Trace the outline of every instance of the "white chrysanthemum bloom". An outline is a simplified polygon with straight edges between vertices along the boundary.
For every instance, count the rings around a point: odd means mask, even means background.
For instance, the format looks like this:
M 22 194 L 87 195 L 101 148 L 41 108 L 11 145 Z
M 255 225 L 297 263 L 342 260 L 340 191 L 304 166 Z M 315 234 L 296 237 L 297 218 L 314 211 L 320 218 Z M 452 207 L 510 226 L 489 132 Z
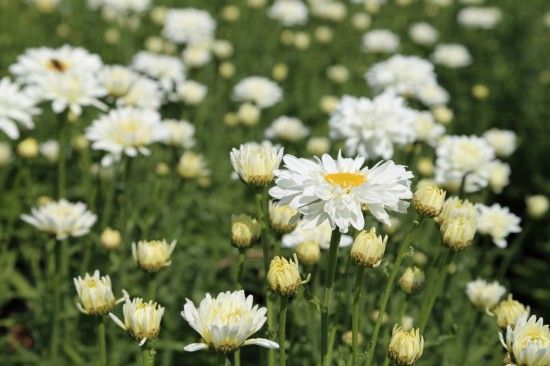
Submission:
M 18 139 L 20 135 L 18 125 L 20 125 L 26 129 L 34 129 L 33 116 L 40 113 L 40 109 L 35 106 L 36 102 L 35 98 L 31 97 L 27 91 L 21 89 L 20 86 L 12 82 L 7 77 L 0 79 L 0 130 L 6 134 L 12 140 Z
M 82 107 L 92 106 L 104 111 L 106 107 L 99 99 L 106 95 L 106 91 L 99 83 L 96 77 L 90 73 L 72 73 L 47 74 L 37 78 L 29 88 L 29 92 L 34 97 L 39 100 L 52 102 L 52 110 L 56 113 L 61 113 L 67 110 L 74 115 L 80 116 L 82 112 Z
M 488 167 L 489 171 L 489 185 L 493 191 L 498 194 L 501 193 L 504 188 L 509 185 L 510 181 L 511 169 L 509 164 L 502 162 L 498 160 L 493 160 L 495 161 L 490 162 Z
M 497 203 L 496 203 L 491 206 L 488 206 L 481 204 L 476 205 L 478 211 L 477 228 L 478 232 L 482 234 L 490 235 L 495 245 L 501 248 L 506 248 L 507 246 L 506 237 L 511 233 L 517 233 L 521 232 L 520 221 L 521 221 L 519 217 L 510 212 L 509 208 L 503 207 Z
M 436 147 L 439 141 L 445 132 L 445 128 L 443 125 L 436 123 L 434 118 L 431 112 L 421 111 L 423 112 L 416 112 L 415 117 L 413 122 L 413 126 L 415 133 L 416 137 L 416 141 L 420 141 L 424 142 L 433 147 Z
M 465 67 L 471 64 L 472 58 L 470 53 L 467 48 L 462 45 L 458 44 L 439 44 L 435 49 L 431 57 L 434 63 L 442 65 L 449 68 L 460 68 Z
M 100 276 L 99 270 L 95 270 L 93 275 L 85 274 L 84 279 L 80 276 L 73 278 L 73 280 L 80 302 L 76 304 L 77 308 L 83 313 L 87 315 L 97 315 L 102 316 L 108 314 L 115 305 L 116 301 L 112 289 L 111 280 L 109 276 Z
M 378 93 L 390 88 L 400 95 L 415 96 L 419 88 L 427 84 L 436 84 L 436 78 L 433 65 L 428 61 L 415 56 L 409 56 L 395 55 L 385 61 L 380 62 L 372 66 L 365 75 L 368 85 Z
M 181 314 L 191 327 L 200 334 L 203 342 L 189 344 L 184 349 L 189 352 L 209 349 L 220 352 L 233 352 L 243 346 L 256 345 L 268 348 L 278 348 L 278 344 L 270 340 L 262 338 L 248 338 L 261 329 L 267 319 L 266 315 L 267 309 L 253 304 L 253 295 L 246 296 L 243 290 L 238 291 L 220 293 L 216 298 L 212 298 L 208 292 L 197 308 L 188 298 Z
M 137 73 L 127 67 L 119 65 L 104 66 L 100 72 L 99 71 L 98 78 L 100 83 L 107 92 L 108 95 L 117 98 L 121 97 L 127 94 L 134 83 L 138 76 Z
M 212 58 L 212 54 L 210 45 L 206 43 L 195 43 L 187 46 L 182 53 L 182 58 L 185 65 L 190 68 L 197 68 L 202 66 L 208 63 Z
M 343 3 L 335 1 L 309 1 L 309 5 L 311 10 L 311 14 L 317 18 L 331 21 L 338 22 L 344 19 L 347 13 L 347 5 Z
M 162 90 L 158 82 L 143 76 L 138 76 L 135 80 L 126 94 L 118 98 L 116 101 L 117 106 L 156 110 L 160 107 L 164 99 Z
M 31 215 L 25 214 L 21 215 L 21 219 L 36 228 L 49 234 L 55 235 L 57 240 L 62 240 L 71 237 L 79 237 L 87 234 L 98 218 L 96 215 L 87 210 L 87 205 L 81 202 L 73 203 L 61 198 L 59 201 L 53 201 L 31 209 Z
M 155 272 L 171 264 L 171 260 L 170 258 L 172 253 L 175 248 L 177 242 L 174 240 L 169 244 L 164 240 L 156 240 L 146 241 L 144 240 L 132 243 L 132 257 L 143 270 L 150 272 Z
M 97 118 L 86 131 L 86 138 L 91 141 L 93 149 L 105 151 L 109 153 L 102 159 L 102 165 L 109 165 L 116 161 L 120 160 L 121 156 L 135 157 L 140 153 L 147 156 L 150 152 L 148 146 L 153 143 L 160 141 L 165 134 L 165 132 L 160 121 L 160 116 L 156 111 L 127 108 L 121 108 L 110 111 L 108 114 Z
M 191 8 L 185 8 L 181 9 L 169 9 L 166 13 L 164 23 L 164 27 L 162 31 L 163 36 L 173 42 L 180 44 L 190 44 L 199 42 L 208 41 L 214 38 L 214 34 L 216 27 L 216 22 L 207 11 Z
M 303 139 L 309 135 L 310 131 L 298 118 L 286 116 L 280 116 L 274 120 L 271 124 L 265 131 L 265 137 L 269 139 L 277 139 L 285 141 L 293 142 L 297 142 Z
M 496 153 L 499 157 L 507 157 L 511 155 L 515 150 L 517 146 L 517 139 L 516 134 L 512 131 L 493 128 L 484 133 L 483 136 L 487 141 L 494 149 Z
M 123 290 L 124 297 L 123 314 L 124 322 L 112 313 L 108 313 L 112 320 L 138 342 L 140 347 L 144 345 L 148 341 L 156 339 L 160 331 L 160 324 L 165 311 L 165 308 L 152 301 L 146 302 L 141 298 L 130 299 L 129 294 Z
M 171 119 L 163 120 L 162 124 L 164 131 L 164 135 L 162 138 L 162 142 L 166 144 L 178 147 L 181 147 L 185 149 L 189 149 L 195 146 L 195 127 L 189 122 L 185 120 L 180 121 Z
M 206 96 L 208 90 L 207 86 L 198 82 L 190 80 L 188 80 L 176 86 L 176 98 L 180 100 L 189 105 L 198 105 L 203 101 Z
M 276 181 L 276 186 L 270 189 L 269 194 L 276 199 L 297 209 L 303 216 L 302 220 L 307 227 L 311 228 L 319 225 L 325 221 L 329 221 L 332 229 L 338 228 L 343 233 L 347 232 L 350 226 L 362 231 L 365 224 L 362 208 L 363 206 L 379 221 L 390 224 L 389 216 L 386 210 L 401 212 L 406 212 L 409 203 L 405 201 L 413 196 L 409 186 L 414 175 L 403 166 L 397 165 L 392 161 L 380 162 L 371 168 L 363 167 L 366 158 L 360 156 L 354 159 L 348 158 L 343 158 L 340 151 L 336 160 L 326 153 L 322 158 L 315 157 L 315 161 L 297 158 L 291 155 L 284 156 L 285 168 L 275 171 Z
M 39 144 L 39 150 L 40 154 L 46 158 L 49 162 L 54 162 L 58 161 L 60 148 L 59 147 L 59 142 L 55 140 L 48 140 Z
M 508 326 L 506 330 L 506 336 L 499 332 L 499 338 L 503 346 L 510 354 L 515 365 L 522 366 L 541 366 L 550 365 L 550 330 L 548 325 L 544 324 L 543 318 L 538 318 L 534 315 L 529 317 L 529 313 L 524 313 L 516 322 L 514 326 Z
M 337 139 L 345 139 L 345 151 L 348 156 L 362 155 L 370 159 L 381 157 L 388 160 L 394 155 L 394 145 L 402 146 L 414 140 L 415 136 L 413 125 L 415 113 L 405 105 L 405 100 L 391 91 L 387 91 L 371 99 L 360 97 L 344 96 L 331 114 L 329 122 L 331 137 Z
M 131 13 L 135 13 L 140 14 L 144 12 L 149 8 L 151 4 L 151 0 L 101 0 L 101 4 L 104 10 L 112 12 L 119 15 L 127 15 Z
M 468 282 L 466 288 L 466 293 L 471 303 L 479 310 L 489 310 L 497 305 L 502 297 L 506 293 L 506 289 L 496 281 L 489 283 L 481 278 L 474 281 Z
M 267 13 L 269 17 L 278 21 L 285 26 L 289 26 L 302 25 L 307 23 L 308 17 L 308 9 L 306 5 L 300 0 L 276 0 L 273 4 L 268 10 Z
M 422 103 L 428 107 L 436 107 L 444 105 L 449 102 L 449 94 L 443 87 L 438 84 L 434 82 L 428 82 L 428 83 L 421 85 L 417 88 L 415 96 Z
M 132 67 L 136 70 L 158 80 L 164 91 L 171 92 L 175 87 L 178 84 L 185 80 L 186 74 L 185 66 L 183 64 L 181 60 L 176 57 L 157 54 L 145 51 L 139 51 L 134 57 L 132 61 Z
M 327 220 L 315 227 L 306 227 L 306 225 L 300 221 L 295 229 L 290 234 L 285 234 L 282 238 L 282 246 L 286 248 L 295 248 L 301 244 L 307 242 L 312 242 L 318 245 L 322 250 L 328 250 L 330 246 L 330 241 L 332 232 L 330 224 Z M 346 235 L 341 235 L 339 245 L 341 248 L 350 246 L 353 242 L 353 237 Z
M 395 52 L 399 48 L 400 42 L 398 35 L 389 30 L 383 29 L 377 29 L 369 31 L 362 36 L 362 45 L 363 49 L 367 52 L 376 53 L 391 53 Z
M 489 177 L 489 164 L 494 158 L 494 151 L 490 145 L 482 138 L 474 136 L 446 136 L 441 142 L 436 151 L 436 182 L 442 184 L 460 184 L 465 175 L 465 192 L 475 192 L 487 186 Z
M 428 23 L 424 22 L 413 23 L 409 28 L 409 35 L 412 40 L 416 43 L 422 45 L 431 45 L 436 42 L 439 37 L 439 33 L 433 26 Z
M 481 29 L 491 29 L 495 27 L 498 23 L 502 17 L 502 13 L 500 9 L 496 7 L 468 7 L 461 9 L 457 16 L 457 20 L 459 24 L 468 28 Z
M 240 81 L 233 89 L 233 99 L 239 102 L 253 102 L 257 107 L 262 108 L 270 107 L 281 101 L 283 94 L 282 90 L 278 84 L 266 78 L 257 76 L 251 76 Z
M 239 149 L 233 148 L 230 154 L 230 159 L 234 170 L 245 183 L 254 186 L 266 186 L 273 181 L 274 171 L 278 169 L 283 156 L 284 149 L 274 145 L 268 141 L 263 141 L 262 144 L 251 142 L 240 145 Z
M 10 66 L 10 72 L 17 76 L 17 79 L 26 83 L 31 83 L 46 75 L 70 73 L 80 74 L 84 73 L 89 74 L 93 74 L 97 72 L 101 69 L 102 65 L 101 59 L 96 54 L 91 54 L 86 50 L 82 48 L 75 48 L 68 45 L 65 45 L 57 49 L 48 48 L 44 47 L 27 49 L 24 54 L 19 56 L 16 63 Z

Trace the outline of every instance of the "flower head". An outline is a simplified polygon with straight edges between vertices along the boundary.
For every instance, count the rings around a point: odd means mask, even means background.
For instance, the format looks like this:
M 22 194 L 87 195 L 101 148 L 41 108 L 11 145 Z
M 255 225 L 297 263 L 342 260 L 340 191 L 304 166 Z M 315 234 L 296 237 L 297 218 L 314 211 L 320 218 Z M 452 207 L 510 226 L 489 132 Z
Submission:
M 429 217 L 433 217 L 438 216 L 441 212 L 444 204 L 446 192 L 438 187 L 434 184 L 425 184 L 420 186 L 414 194 L 412 200 L 413 207 L 421 214 Z
M 274 82 L 266 78 L 257 76 L 251 76 L 240 81 L 233 89 L 233 99 L 239 102 L 251 102 L 260 108 L 265 108 L 270 107 L 282 100 L 282 89 Z
M 281 295 L 286 296 L 294 295 L 301 286 L 309 281 L 310 275 L 304 280 L 301 279 L 298 262 L 298 260 L 295 254 L 293 259 L 287 260 L 286 258 L 277 256 L 271 260 L 271 261 L 267 275 L 267 281 L 272 291 Z
M 523 304 L 518 301 L 513 299 L 512 295 L 510 294 L 507 299 L 503 300 L 492 310 L 492 314 L 496 316 L 497 325 L 501 328 L 506 329 L 509 325 L 513 328 L 518 319 L 524 314 L 530 312 L 529 307 L 525 307 Z
M 294 248 L 305 242 L 312 242 L 319 246 L 322 250 L 328 250 L 330 246 L 331 232 L 332 234 L 331 226 L 327 220 L 318 226 L 310 228 L 301 221 L 299 221 L 295 229 L 290 233 L 283 235 L 282 242 L 282 246 L 288 248 Z M 339 244 L 340 247 L 349 247 L 353 242 L 353 238 L 347 235 L 342 235 Z
M 363 230 L 356 237 L 350 252 L 350 258 L 357 264 L 361 266 L 372 267 L 377 267 L 380 263 L 384 254 L 388 237 L 387 235 L 383 237 L 381 235 L 377 236 L 375 228 L 371 228 L 370 231 Z
M 233 148 L 230 154 L 231 162 L 234 170 L 245 183 L 254 186 L 267 186 L 273 181 L 274 171 L 278 169 L 283 156 L 283 149 L 272 145 L 269 141 L 265 141 L 260 144 L 251 142 L 241 145 L 239 149 Z
M 80 276 L 73 278 L 73 280 L 80 302 L 77 304 L 77 308 L 83 313 L 89 315 L 107 315 L 115 305 L 116 301 L 112 290 L 111 281 L 109 276 L 100 276 L 99 270 L 96 270 L 91 277 L 87 272 L 83 278 Z
M 491 236 L 495 245 L 501 248 L 505 248 L 507 246 L 506 237 L 511 233 L 516 233 L 521 232 L 520 222 L 520 218 L 509 211 L 508 207 L 502 207 L 497 203 L 490 206 L 479 204 L 476 206 L 478 210 L 477 230 L 482 234 L 487 234 Z
M 514 326 L 507 326 L 505 337 L 502 333 L 499 333 L 500 340 L 505 349 L 509 352 L 515 364 L 521 366 L 544 366 L 550 364 L 550 330 L 548 325 L 543 323 L 543 319 L 533 315 L 529 317 L 529 313 L 524 313 L 516 322 Z
M 216 22 L 208 12 L 193 8 L 184 8 L 182 9 L 171 9 L 167 11 L 164 20 L 164 27 L 162 31 L 163 36 L 175 43 L 182 44 L 190 44 L 213 40 L 216 27 Z
M 506 289 L 496 281 L 489 283 L 482 279 L 477 279 L 477 280 L 469 282 L 466 287 L 466 293 L 469 299 L 476 308 L 480 310 L 485 310 L 494 308 L 499 302 L 502 297 L 506 292 Z
M 415 329 L 405 330 L 397 325 L 394 325 L 393 332 L 388 348 L 388 357 L 395 362 L 401 365 L 412 365 L 422 356 L 424 344 L 424 338 L 420 334 L 420 329 Z
M 399 281 L 400 288 L 407 294 L 416 294 L 420 292 L 424 288 L 425 280 L 425 275 L 423 271 L 418 267 L 414 266 L 415 267 L 408 267 L 400 278 Z
M 256 219 L 244 214 L 240 215 L 234 215 L 231 219 L 232 223 L 231 232 L 231 241 L 232 245 L 238 248 L 247 248 L 253 245 L 259 238 L 261 234 L 261 225 Z
M 296 216 L 298 215 L 297 210 L 288 205 L 283 205 L 271 200 L 268 206 L 270 224 L 272 229 L 278 233 L 287 234 L 293 231 L 297 226 L 298 221 Z
M 170 257 L 176 245 L 176 239 L 169 244 L 164 240 L 140 241 L 132 243 L 132 256 L 139 266 L 146 271 L 151 272 L 155 272 L 170 265 L 171 261 Z
M 34 129 L 33 116 L 41 112 L 35 105 L 37 101 L 29 95 L 28 91 L 20 89 L 20 86 L 6 78 L 0 80 L 0 131 L 4 132 L 10 139 L 17 139 L 20 135 L 18 125 L 20 125 L 26 129 Z

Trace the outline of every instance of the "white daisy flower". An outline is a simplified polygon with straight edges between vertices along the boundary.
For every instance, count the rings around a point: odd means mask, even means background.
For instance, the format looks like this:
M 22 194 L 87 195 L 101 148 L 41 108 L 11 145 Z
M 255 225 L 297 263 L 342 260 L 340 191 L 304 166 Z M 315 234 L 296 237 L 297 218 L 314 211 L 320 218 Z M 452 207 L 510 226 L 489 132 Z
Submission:
M 496 7 L 466 7 L 459 11 L 457 18 L 458 23 L 463 26 L 468 28 L 479 29 L 491 29 L 495 27 L 501 19 L 502 13 L 500 9 Z
M 389 30 L 383 29 L 376 29 L 370 31 L 366 33 L 362 36 L 362 44 L 363 48 L 366 52 L 377 53 L 392 53 L 396 51 L 399 47 L 400 43 L 399 36 L 393 32 Z
M 439 141 L 445 132 L 445 128 L 443 125 L 436 123 L 432 113 L 430 112 L 423 111 L 421 112 L 416 112 L 415 117 L 413 122 L 413 126 L 415 133 L 416 137 L 416 141 L 420 141 L 424 142 L 433 147 L 436 147 Z
M 498 160 L 493 160 L 495 161 L 490 162 L 488 167 L 489 173 L 489 185 L 493 191 L 498 194 L 501 193 L 504 188 L 509 185 L 510 181 L 511 169 L 509 164 L 503 162 Z
M 193 8 L 185 8 L 181 9 L 169 9 L 166 13 L 162 35 L 171 41 L 179 44 L 194 43 L 208 41 L 214 38 L 214 34 L 216 27 L 216 22 L 208 12 Z
M 194 136 L 195 138 L 195 127 L 189 122 L 185 120 L 180 121 L 176 120 L 169 119 L 163 121 L 162 125 L 165 132 L 164 136 L 162 138 L 162 142 L 166 144 L 187 149 L 194 147 L 196 142 Z
M 25 214 L 21 215 L 21 219 L 40 230 L 50 234 L 55 235 L 57 240 L 62 240 L 71 237 L 79 237 L 88 233 L 97 219 L 96 215 L 87 210 L 87 205 L 81 202 L 73 203 L 61 198 L 59 201 L 53 201 L 31 209 L 31 215 Z
M 183 64 L 181 60 L 176 57 L 157 54 L 145 51 L 139 51 L 134 57 L 132 61 L 132 67 L 136 70 L 157 80 L 158 80 L 164 91 L 169 92 L 173 91 L 176 85 L 185 80 L 186 74 L 185 66 Z
M 266 108 L 274 105 L 282 100 L 283 93 L 278 84 L 266 78 L 257 76 L 251 76 L 242 80 L 237 84 L 235 86 L 233 90 L 233 100 L 240 102 L 253 102 L 258 108 Z
M 311 228 L 304 227 L 304 225 L 300 221 L 297 226 L 291 233 L 283 235 L 282 240 L 282 246 L 286 248 L 294 248 L 305 242 L 315 242 L 321 249 L 328 250 L 330 246 L 331 235 L 332 233 L 331 227 L 328 221 L 325 221 L 318 226 Z M 353 237 L 346 235 L 341 235 L 339 246 L 342 247 L 349 247 L 353 242 Z
M 92 148 L 98 150 L 102 150 L 109 153 L 102 159 L 102 165 L 109 165 L 116 161 L 120 160 L 121 156 L 135 157 L 140 153 L 144 155 L 149 155 L 148 145 L 159 141 L 163 138 L 165 131 L 160 121 L 160 116 L 156 111 L 127 108 L 121 108 L 110 111 L 108 114 L 97 118 L 86 131 L 86 136 L 92 143 Z
M 311 14 L 317 18 L 331 21 L 338 22 L 344 19 L 347 14 L 347 8 L 346 4 L 340 2 L 334 1 L 309 1 L 309 5 L 311 10 Z
M 134 82 L 139 77 L 137 73 L 127 67 L 119 65 L 104 66 L 98 74 L 98 79 L 103 88 L 106 89 L 108 95 L 117 98 L 121 97 L 127 94 Z
M 33 116 L 40 113 L 40 109 L 35 106 L 36 100 L 30 96 L 26 90 L 22 90 L 19 85 L 12 82 L 7 78 L 2 78 L 0 81 L 0 130 L 6 134 L 12 140 L 18 139 L 20 135 L 18 125 L 22 126 L 26 129 L 34 129 Z
M 39 144 L 39 150 L 42 156 L 43 156 L 50 162 L 54 162 L 58 160 L 59 154 L 59 142 L 56 140 L 48 140 Z
M 243 181 L 248 184 L 254 186 L 266 186 L 272 182 L 275 170 L 278 169 L 283 156 L 284 149 L 274 145 L 268 141 L 263 141 L 262 144 L 251 142 L 241 145 L 239 149 L 233 148 L 230 154 L 230 159 L 234 170 Z
M 517 136 L 513 131 L 493 128 L 484 133 L 483 136 L 487 141 L 495 150 L 496 154 L 500 157 L 508 157 L 514 152 L 517 147 Z
M 491 206 L 488 206 L 481 204 L 476 205 L 478 211 L 477 220 L 477 229 L 479 233 L 489 235 L 491 236 L 494 244 L 501 248 L 506 248 L 508 244 L 506 240 L 507 236 L 512 233 L 517 233 L 521 232 L 520 221 L 521 221 L 519 217 L 510 212 L 509 208 L 503 207 L 497 203 L 496 203 Z
M 80 276 L 73 278 L 73 282 L 80 302 L 76 304 L 79 311 L 87 315 L 95 315 L 102 316 L 108 314 L 111 309 L 115 306 L 116 302 L 112 289 L 111 280 L 109 276 L 101 276 L 99 270 L 95 270 L 93 275 L 85 274 L 84 279 Z
M 409 35 L 412 40 L 416 43 L 422 45 L 431 45 L 436 42 L 439 37 L 439 32 L 433 26 L 428 23 L 424 22 L 413 23 L 409 28 Z
M 162 89 L 158 82 L 150 79 L 148 77 L 138 76 L 133 82 L 125 95 L 119 97 L 116 101 L 117 106 L 122 106 L 155 110 L 161 106 L 164 99 Z
M 471 55 L 467 48 L 462 45 L 458 44 L 439 44 L 435 49 L 431 57 L 434 63 L 443 65 L 449 68 L 460 68 L 465 67 L 470 65 L 472 61 Z
M 436 151 L 436 182 L 442 184 L 460 184 L 465 175 L 465 192 L 475 192 L 487 186 L 489 177 L 489 164 L 494 158 L 495 153 L 491 146 L 482 138 L 474 136 L 446 136 L 440 143 Z
M 202 342 L 189 344 L 184 349 L 189 352 L 209 349 L 223 353 L 233 352 L 243 346 L 256 345 L 268 348 L 279 348 L 278 344 L 270 340 L 262 338 L 248 338 L 261 329 L 267 319 L 266 315 L 267 309 L 253 304 L 253 295 L 246 296 L 243 290 L 238 291 L 220 293 L 216 298 L 212 298 L 208 292 L 197 308 L 188 298 L 181 314 L 191 327 L 200 334 Z
M 362 155 L 370 159 L 380 158 L 389 159 L 394 155 L 394 144 L 401 146 L 413 141 L 415 137 L 415 132 L 413 128 L 415 113 L 405 105 L 405 100 L 391 91 L 387 91 L 371 99 L 360 97 L 344 96 L 331 114 L 329 122 L 331 137 L 337 139 L 345 139 L 345 151 L 348 156 Z
M 269 17 L 278 21 L 285 26 L 289 26 L 302 25 L 307 23 L 308 17 L 308 9 L 306 5 L 300 0 L 276 0 L 268 10 L 267 13 Z
M 212 58 L 211 46 L 207 43 L 198 43 L 189 45 L 183 50 L 182 54 L 182 58 L 185 65 L 190 68 L 197 68 L 202 66 L 208 63 Z
M 285 116 L 277 117 L 266 130 L 265 133 L 265 137 L 269 139 L 277 139 L 285 141 L 293 142 L 297 142 L 301 140 L 309 135 L 310 131 L 298 118 Z
M 197 105 L 201 103 L 207 95 L 208 87 L 205 85 L 195 81 L 187 80 L 179 84 L 176 88 L 176 98 L 180 100 L 189 105 Z
M 391 221 L 386 210 L 401 212 L 405 212 L 408 205 L 407 199 L 411 198 L 410 184 L 413 176 L 404 166 L 396 165 L 393 161 L 381 162 L 371 168 L 363 167 L 365 157 L 349 158 L 343 158 L 340 152 L 336 160 L 326 154 L 314 161 L 303 159 L 299 159 L 291 155 L 284 156 L 285 168 L 275 171 L 276 185 L 268 191 L 272 197 L 298 210 L 303 216 L 302 220 L 306 228 L 312 228 L 328 220 L 332 229 L 339 228 L 342 233 L 346 233 L 351 225 L 359 231 L 365 227 L 362 205 L 378 220 L 389 225 Z
M 506 292 L 506 289 L 496 281 L 489 283 L 481 278 L 474 281 L 468 282 L 466 288 L 466 293 L 471 303 L 478 309 L 483 311 L 494 308 L 499 302 L 502 297 Z
M 549 325 L 545 324 L 543 318 L 538 318 L 534 315 L 530 316 L 527 312 L 519 317 L 514 326 L 508 326 L 506 330 L 506 336 L 499 332 L 499 338 L 503 346 L 510 354 L 515 365 L 524 366 L 541 366 L 550 365 L 550 330 Z
M 427 107 L 436 107 L 444 105 L 449 102 L 449 94 L 443 87 L 436 83 L 429 82 L 418 87 L 415 93 L 416 98 Z

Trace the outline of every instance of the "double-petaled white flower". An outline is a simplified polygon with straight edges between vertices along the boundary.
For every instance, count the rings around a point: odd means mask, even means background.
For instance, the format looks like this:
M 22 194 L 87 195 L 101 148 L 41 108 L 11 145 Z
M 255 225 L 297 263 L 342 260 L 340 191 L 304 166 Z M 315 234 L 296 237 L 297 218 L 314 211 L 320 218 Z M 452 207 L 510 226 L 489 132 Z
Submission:
M 20 135 L 18 125 L 22 126 L 26 129 L 30 129 L 34 128 L 34 124 L 32 120 L 34 115 L 40 113 L 40 109 L 35 106 L 36 100 L 30 96 L 26 90 L 22 90 L 20 86 L 6 78 L 0 79 L 0 131 L 4 132 L 10 139 L 17 139 Z
M 84 279 L 80 276 L 73 278 L 73 281 L 80 301 L 77 305 L 77 308 L 83 313 L 87 315 L 105 315 L 109 313 L 111 309 L 115 306 L 116 302 L 112 289 L 111 280 L 109 276 L 100 276 L 99 270 L 95 270 L 93 275 L 85 274 Z
M 386 210 L 401 212 L 405 212 L 408 205 L 407 199 L 411 199 L 410 181 L 414 175 L 403 166 L 397 165 L 392 161 L 380 162 L 371 168 L 363 167 L 365 157 L 349 158 L 343 158 L 339 152 L 337 160 L 326 154 L 314 161 L 297 158 L 291 155 L 286 155 L 283 159 L 285 163 L 285 169 L 276 170 L 276 186 L 270 189 L 269 194 L 276 199 L 295 208 L 302 214 L 305 227 L 309 228 L 317 226 L 328 220 L 333 230 L 338 227 L 341 232 L 347 232 L 350 226 L 359 230 L 363 229 L 365 223 L 362 208 L 366 208 L 376 219 L 387 224 L 392 224 Z
M 510 212 L 509 208 L 503 207 L 497 203 L 490 206 L 479 204 L 476 206 L 478 211 L 477 220 L 477 229 L 479 233 L 489 235 L 491 236 L 494 244 L 501 248 L 507 247 L 506 237 L 512 233 L 517 233 L 521 232 L 520 221 L 521 221 L 519 217 Z
M 331 226 L 328 220 L 315 227 L 305 227 L 304 223 L 300 221 L 295 229 L 289 233 L 282 236 L 282 246 L 288 248 L 294 248 L 304 243 L 309 242 L 314 243 L 324 250 L 328 250 L 330 246 L 331 232 Z M 342 248 L 350 246 L 353 242 L 353 238 L 347 235 L 341 235 L 339 246 Z
M 373 53 L 391 53 L 396 51 L 399 47 L 400 43 L 399 36 L 393 32 L 389 30 L 385 29 L 376 29 L 368 32 L 363 35 L 362 40 L 362 44 L 363 48 L 366 52 Z
M 230 154 L 230 159 L 234 170 L 246 184 L 254 186 L 265 186 L 271 183 L 273 179 L 275 170 L 278 169 L 283 156 L 283 148 L 272 145 L 270 141 L 265 141 L 260 144 L 253 142 L 242 144 L 239 149 L 233 148 Z
M 543 318 L 538 318 L 534 315 L 529 317 L 529 313 L 524 313 L 516 322 L 514 326 L 508 325 L 505 336 L 499 332 L 499 337 L 502 344 L 509 353 L 515 365 L 522 366 L 541 366 L 550 365 L 550 330 L 548 325 L 543 323 Z
M 193 8 L 184 8 L 182 9 L 171 9 L 167 11 L 164 21 L 164 27 L 162 32 L 163 36 L 175 43 L 189 44 L 213 40 L 216 27 L 216 22 L 208 12 Z
M 61 198 L 59 201 L 53 201 L 32 209 L 30 215 L 24 214 L 21 217 L 22 220 L 34 226 L 40 230 L 56 236 L 56 239 L 61 240 L 71 237 L 78 237 L 87 234 L 97 219 L 96 215 L 87 210 L 87 205 L 81 202 L 73 203 Z
M 466 294 L 473 305 L 480 310 L 489 310 L 495 307 L 507 290 L 496 281 L 489 283 L 482 279 L 478 279 L 467 283 L 466 290 Z
M 498 23 L 502 17 L 502 13 L 500 9 L 496 7 L 477 7 L 471 6 L 463 8 L 458 14 L 457 19 L 458 23 L 463 26 L 468 28 L 479 29 L 490 29 L 495 27 Z
M 267 13 L 269 17 L 278 21 L 285 26 L 289 26 L 302 25 L 307 23 L 308 17 L 308 8 L 302 1 L 298 0 L 276 0 L 273 4 L 269 9 Z
M 240 81 L 233 89 L 233 99 L 239 102 L 251 102 L 260 108 L 266 108 L 274 105 L 282 100 L 283 93 L 278 84 L 266 78 L 257 76 L 250 76 Z
M 246 296 L 243 290 L 238 291 L 220 293 L 215 299 L 209 294 L 201 301 L 198 308 L 188 299 L 181 314 L 191 327 L 200 334 L 203 342 L 189 344 L 184 349 L 189 352 L 208 349 L 220 352 L 232 352 L 243 346 L 252 345 L 257 345 L 268 348 L 278 348 L 278 344 L 270 340 L 262 338 L 248 338 L 261 329 L 266 321 L 267 308 L 254 305 L 252 295 Z

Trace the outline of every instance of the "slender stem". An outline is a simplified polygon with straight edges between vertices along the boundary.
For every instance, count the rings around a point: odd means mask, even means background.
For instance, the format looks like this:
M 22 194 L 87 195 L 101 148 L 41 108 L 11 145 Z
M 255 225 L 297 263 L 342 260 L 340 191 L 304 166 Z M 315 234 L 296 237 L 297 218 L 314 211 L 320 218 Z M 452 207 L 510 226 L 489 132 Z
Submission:
M 329 325 L 329 319 L 330 299 L 331 301 L 333 287 L 336 270 L 338 255 L 338 251 L 341 235 L 340 230 L 337 228 L 332 232 L 329 251 L 326 264 L 327 272 L 326 272 L 321 305 L 321 354 L 322 364 L 324 365 L 328 362 L 327 357 L 329 350 L 328 351 Z
M 512 244 L 509 249 L 504 252 L 504 256 L 498 271 L 498 279 L 502 280 L 507 272 L 514 258 L 516 258 L 520 252 L 523 244 L 523 240 L 526 236 L 528 232 L 530 232 L 533 225 L 533 221 L 529 221 L 520 234 L 516 236 Z
M 280 301 L 279 326 L 279 366 L 286 366 L 286 350 L 285 343 L 286 319 L 287 313 L 288 297 L 284 296 L 280 296 Z
M 231 366 L 240 366 L 241 364 L 241 362 L 240 349 L 239 349 L 235 351 L 233 357 L 233 365 Z
M 59 347 L 59 306 L 60 296 L 59 292 L 60 288 L 56 272 L 57 265 L 56 256 L 57 243 L 53 239 L 47 243 L 48 267 L 48 274 L 50 285 L 52 288 L 52 317 L 50 339 L 50 357 L 53 365 L 57 363 Z
M 68 138 L 68 128 L 67 121 L 65 113 L 59 113 L 57 117 L 58 117 L 58 130 L 59 134 L 58 137 L 59 151 L 57 165 L 57 194 L 58 198 L 65 198 L 66 176 L 66 165 Z
M 105 325 L 105 321 L 103 316 L 98 317 L 97 334 L 98 338 L 99 358 L 99 366 L 106 366 L 108 365 L 107 356 L 106 344 Z
M 244 288 L 243 281 L 244 268 L 245 256 L 245 249 L 243 248 L 239 248 L 238 251 L 239 251 L 238 262 L 238 268 L 236 284 L 237 282 L 237 288 L 242 289 Z
M 356 365 L 358 356 L 359 349 L 359 345 L 358 338 L 359 340 L 360 306 L 360 301 L 365 267 L 361 266 L 358 266 L 356 274 L 355 286 L 353 292 L 354 294 L 352 310 L 352 365 Z
M 406 237 L 402 242 L 398 250 L 398 253 L 386 284 L 381 301 L 378 315 L 373 332 L 372 338 L 370 342 L 366 359 L 366 366 L 372 366 L 375 351 L 383 318 L 388 301 L 391 294 L 397 273 L 406 254 L 412 239 L 412 235 L 416 229 L 420 226 L 421 222 L 414 221 L 413 226 Z
M 465 173 L 467 174 L 464 174 L 461 180 L 458 194 L 461 199 L 465 198 L 465 189 L 467 177 L 469 173 Z
M 158 273 L 148 273 L 147 276 L 149 280 L 147 291 L 147 300 L 154 300 L 156 295 L 157 287 Z
M 484 313 L 484 312 L 480 311 L 476 311 L 476 314 L 474 319 L 474 323 L 470 324 L 470 329 L 467 335 L 463 340 L 463 350 L 460 354 L 460 358 L 458 358 L 462 361 L 458 364 L 466 364 L 468 353 L 469 355 L 470 348 L 472 344 L 475 340 L 474 338 L 476 331 L 480 328 Z
M 147 347 L 148 346 L 143 346 L 141 349 L 142 361 L 142 365 L 145 366 L 154 366 L 156 353 L 155 349 Z
M 225 366 L 227 358 L 225 354 L 220 352 L 217 356 L 217 360 L 216 364 L 219 366 Z

